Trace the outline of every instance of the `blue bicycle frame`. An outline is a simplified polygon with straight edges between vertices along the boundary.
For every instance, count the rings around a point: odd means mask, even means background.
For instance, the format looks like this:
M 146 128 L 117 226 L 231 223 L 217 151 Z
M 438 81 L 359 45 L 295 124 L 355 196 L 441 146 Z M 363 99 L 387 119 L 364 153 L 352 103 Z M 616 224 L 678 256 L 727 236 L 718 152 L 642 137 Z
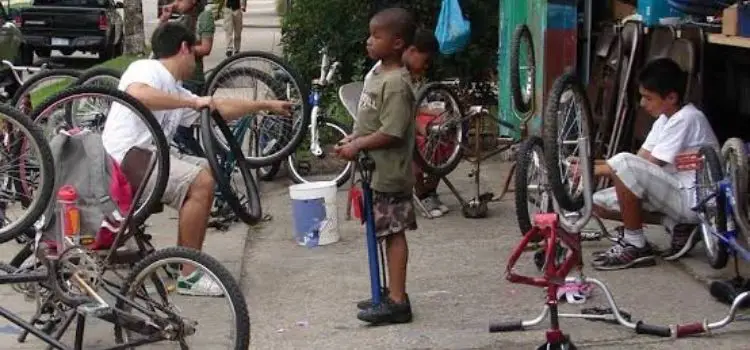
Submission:
M 696 205 L 692 210 L 698 213 L 704 230 L 708 231 L 720 240 L 719 244 L 722 244 L 726 246 L 730 254 L 736 254 L 746 261 L 750 261 L 750 252 L 741 246 L 737 240 L 737 226 L 735 222 L 735 217 L 736 199 L 733 194 L 733 186 L 729 177 L 719 180 L 718 186 L 718 190 L 712 193 Z M 707 202 L 714 198 L 718 201 L 724 202 L 724 210 L 726 217 L 726 232 L 716 232 L 712 226 L 708 225 L 703 210 Z

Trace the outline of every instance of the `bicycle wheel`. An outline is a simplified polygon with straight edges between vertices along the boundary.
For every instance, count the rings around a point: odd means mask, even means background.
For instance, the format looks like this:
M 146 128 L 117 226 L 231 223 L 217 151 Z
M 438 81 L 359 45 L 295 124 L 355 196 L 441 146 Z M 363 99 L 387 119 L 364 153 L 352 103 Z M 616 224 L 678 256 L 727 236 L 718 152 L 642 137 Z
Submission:
M 436 176 L 444 176 L 455 170 L 462 158 L 464 137 L 466 133 L 461 106 L 456 95 L 449 86 L 439 83 L 430 83 L 421 88 L 415 98 L 416 103 L 415 118 L 418 122 L 424 121 L 417 129 L 417 139 L 414 156 L 414 160 L 424 172 Z M 442 111 L 439 116 L 425 115 L 420 114 L 423 105 L 432 110 L 438 110 Z
M 73 85 L 80 75 L 80 71 L 69 69 L 52 69 L 38 72 L 25 81 L 12 97 L 11 104 L 23 113 L 27 115 L 35 108 L 47 99 L 48 97 Z
M 118 344 L 131 343 L 151 337 L 157 337 L 168 341 L 179 342 L 181 349 L 222 349 L 245 350 L 249 347 L 251 326 L 245 298 L 238 283 L 228 270 L 216 259 L 202 252 L 183 247 L 171 247 L 154 252 L 148 255 L 135 266 L 123 284 L 116 302 L 116 309 L 121 310 L 115 328 L 115 339 Z M 193 296 L 196 286 L 215 293 L 208 294 L 213 297 L 197 299 Z M 189 265 L 195 268 L 194 272 L 185 277 L 175 265 L 185 271 Z M 225 322 L 221 320 L 221 316 L 229 316 Z M 221 301 L 229 301 L 227 306 L 222 305 Z M 168 293 L 174 289 L 178 293 Z M 148 320 L 148 322 L 138 322 L 138 320 Z
M 216 113 L 210 113 L 204 109 L 201 113 L 201 140 L 211 169 L 222 198 L 230 208 L 234 211 L 238 218 L 247 224 L 252 225 L 262 220 L 262 210 L 257 185 L 252 175 L 247 161 L 240 147 L 234 138 L 230 129 L 221 117 Z M 229 144 L 231 152 L 222 152 L 218 146 L 211 126 L 213 118 L 213 124 L 218 127 Z M 231 185 L 235 182 L 234 171 L 239 171 L 244 187 L 238 190 L 244 192 L 241 196 L 233 190 Z
M 167 184 L 169 169 L 169 147 L 162 128 L 151 112 L 140 102 L 133 97 L 119 90 L 97 86 L 80 86 L 66 90 L 51 97 L 39 107 L 33 111 L 32 118 L 36 123 L 48 125 L 47 130 L 52 130 L 62 127 L 76 127 L 102 133 L 103 137 L 107 137 L 104 129 L 111 107 L 116 106 L 119 113 L 125 113 L 137 117 L 147 128 L 151 136 L 151 144 L 142 146 L 150 147 L 157 158 L 153 184 L 144 192 L 140 201 L 135 207 L 133 218 L 136 223 L 144 222 L 150 215 L 152 211 L 160 202 Z
M 54 183 L 54 166 L 51 151 L 38 126 L 17 110 L 7 105 L 0 105 L 0 146 L 6 155 L 0 162 L 5 170 L 0 169 L 2 189 L 4 193 L 0 198 L 0 211 L 2 215 L 0 222 L 0 243 L 8 241 L 29 230 L 32 226 L 43 214 L 47 205 L 51 201 Z M 16 209 L 11 205 L 19 198 L 20 208 Z
M 251 67 L 234 67 L 223 71 L 216 75 L 212 75 L 207 90 L 208 95 L 216 97 L 230 97 L 257 100 L 262 99 L 274 100 L 279 99 L 284 99 L 287 94 L 285 84 L 276 80 L 270 75 L 259 69 Z M 247 144 L 248 148 L 245 152 L 251 160 L 261 154 L 268 155 L 279 151 L 281 145 L 274 138 L 275 134 L 272 129 L 267 129 L 263 127 L 259 127 L 254 123 L 250 123 L 251 131 L 246 133 L 247 141 L 240 142 L 241 145 Z M 258 167 L 256 171 L 258 179 L 265 181 L 272 181 L 280 169 L 281 160 L 270 165 Z M 214 131 L 219 144 L 225 151 L 229 151 L 228 144 L 215 126 Z M 291 128 L 285 123 L 281 123 L 280 135 L 286 135 L 292 132 Z M 233 129 L 240 122 L 232 121 L 227 124 Z M 269 142 L 274 142 L 272 149 L 265 149 Z M 259 152 L 264 149 L 264 153 Z
M 552 200 L 550 196 L 543 162 L 544 158 L 542 138 L 536 136 L 532 136 L 522 142 L 520 148 L 517 153 L 515 180 L 515 206 L 518 224 L 521 231 L 521 236 L 527 233 L 533 228 L 533 215 L 540 213 L 548 213 L 553 211 Z
M 308 98 L 308 89 L 293 69 L 279 57 L 269 53 L 256 51 L 248 51 L 233 56 L 223 61 L 214 71 L 207 84 L 207 91 L 213 96 L 222 96 L 227 95 L 249 99 L 256 99 L 259 93 L 269 92 L 273 93 L 276 99 L 292 101 L 298 104 L 292 116 L 283 119 L 285 125 L 284 132 L 268 136 L 274 140 L 274 147 L 268 148 L 270 153 L 253 155 L 247 154 L 247 162 L 254 167 L 267 166 L 281 161 L 295 150 L 301 141 L 310 117 L 310 108 Z M 258 82 L 264 84 L 268 89 L 258 89 Z M 217 139 L 220 140 L 221 134 L 217 132 Z M 255 117 L 262 116 L 262 113 L 256 113 Z M 257 131 L 251 135 L 261 135 Z
M 115 89 L 118 87 L 122 72 L 114 69 L 102 67 L 94 67 L 83 72 L 75 82 L 75 86 L 88 85 L 94 85 L 112 88 Z
M 588 99 L 580 82 L 573 73 L 566 73 L 557 78 L 549 95 L 543 121 L 543 139 L 548 181 L 555 198 L 562 209 L 571 212 L 579 211 L 584 204 L 584 194 L 582 175 L 575 159 L 581 156 L 577 141 L 582 137 L 590 137 L 591 127 L 591 114 Z M 584 170 L 593 174 L 593 159 L 590 168 Z
M 517 111 L 524 114 L 531 112 L 534 103 L 535 83 L 535 56 L 533 42 L 531 33 L 529 29 L 526 25 L 522 24 L 515 29 L 511 44 L 510 67 L 510 83 L 513 102 Z
M 702 203 L 709 195 L 716 194 L 716 197 L 707 201 L 703 207 L 698 211 L 701 216 L 701 227 L 705 249 L 710 266 L 716 269 L 721 269 L 725 267 L 728 261 L 728 249 L 717 235 L 721 235 L 725 233 L 727 229 L 727 224 L 725 202 L 726 198 L 724 193 L 719 190 L 719 182 L 723 178 L 721 162 L 714 147 L 701 147 L 699 154 L 702 160 L 702 165 L 696 172 L 696 203 Z
M 311 152 L 311 142 L 308 135 L 306 136 L 297 151 L 291 154 L 287 159 L 287 167 L 290 176 L 295 183 L 305 183 L 317 181 L 334 181 L 338 187 L 345 183 L 351 176 L 353 167 L 353 163 L 342 159 L 337 156 L 334 149 L 338 142 L 350 134 L 350 129 L 337 121 L 326 118 L 320 118 L 317 125 L 318 139 L 318 147 L 320 147 L 322 152 L 320 156 L 317 156 Z

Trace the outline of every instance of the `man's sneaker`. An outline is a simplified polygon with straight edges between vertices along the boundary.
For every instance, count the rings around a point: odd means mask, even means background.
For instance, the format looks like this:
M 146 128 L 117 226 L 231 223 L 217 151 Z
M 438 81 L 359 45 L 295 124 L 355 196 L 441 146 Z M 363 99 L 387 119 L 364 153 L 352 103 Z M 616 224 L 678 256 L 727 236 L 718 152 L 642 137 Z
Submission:
M 614 245 L 602 255 L 595 258 L 592 265 L 598 270 L 616 270 L 629 268 L 651 266 L 655 265 L 655 256 L 649 242 L 643 248 L 639 248 L 625 242 L 621 242 Z
M 359 311 L 357 318 L 362 321 L 367 322 L 373 325 L 388 324 L 388 323 L 393 324 L 408 323 L 412 321 L 412 313 L 409 300 L 407 299 L 402 303 L 396 303 L 389 298 L 386 298 L 381 304 L 376 307 L 372 306 L 369 308 Z
M 697 225 L 683 224 L 678 224 L 673 229 L 671 241 L 670 248 L 664 251 L 661 255 L 664 260 L 671 261 L 679 259 L 690 251 L 696 244 L 701 237 Z
M 210 278 L 197 271 L 195 271 L 188 276 L 180 276 L 177 280 L 177 292 L 182 295 L 201 296 L 215 296 L 213 297 L 223 296 L 223 290 L 217 283 Z
M 234 53 L 234 51 L 230 49 L 227 49 L 225 55 L 226 53 L 226 57 L 231 57 Z
M 448 213 L 449 212 L 449 208 L 442 202 L 437 194 L 434 194 L 432 197 L 437 207 L 442 213 L 443 215 Z
M 435 218 L 443 216 L 443 212 L 441 211 L 439 207 L 439 203 L 435 200 L 435 197 L 431 196 L 429 196 L 421 200 L 422 204 L 427 212 L 433 217 Z
M 608 237 L 608 239 L 617 244 L 622 241 L 622 239 L 624 236 L 624 226 L 617 226 L 605 233 L 600 231 L 596 232 L 602 237 Z M 601 251 L 593 251 L 592 256 L 596 258 L 606 254 L 610 252 L 612 249 L 611 247 L 610 249 Z

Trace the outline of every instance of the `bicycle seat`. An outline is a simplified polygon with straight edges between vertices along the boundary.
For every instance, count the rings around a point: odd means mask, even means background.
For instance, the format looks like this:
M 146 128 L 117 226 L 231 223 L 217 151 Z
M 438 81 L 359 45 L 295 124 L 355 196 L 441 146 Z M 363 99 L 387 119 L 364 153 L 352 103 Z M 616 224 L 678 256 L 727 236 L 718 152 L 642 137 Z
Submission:
M 342 103 L 352 118 L 356 121 L 356 116 L 358 108 L 359 101 L 363 90 L 363 82 L 359 81 L 350 83 L 344 85 L 339 88 L 339 98 Z

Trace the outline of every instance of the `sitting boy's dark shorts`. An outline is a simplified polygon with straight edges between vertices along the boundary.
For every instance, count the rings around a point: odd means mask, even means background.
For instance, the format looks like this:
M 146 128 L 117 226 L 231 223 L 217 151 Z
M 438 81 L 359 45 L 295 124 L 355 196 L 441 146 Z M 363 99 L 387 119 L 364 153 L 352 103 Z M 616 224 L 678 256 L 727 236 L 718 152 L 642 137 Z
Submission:
M 403 232 L 407 230 L 417 230 L 416 216 L 411 194 L 397 193 L 386 193 L 373 191 L 373 210 L 377 237 L 383 238 L 393 234 Z

